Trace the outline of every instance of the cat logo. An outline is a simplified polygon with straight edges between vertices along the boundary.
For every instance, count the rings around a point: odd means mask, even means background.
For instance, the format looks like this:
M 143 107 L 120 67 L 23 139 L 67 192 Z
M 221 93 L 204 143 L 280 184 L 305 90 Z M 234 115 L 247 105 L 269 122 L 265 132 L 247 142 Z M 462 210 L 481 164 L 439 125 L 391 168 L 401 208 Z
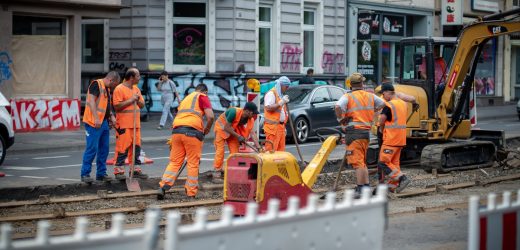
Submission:
M 491 26 L 488 26 L 488 31 L 492 34 L 498 34 L 503 33 L 508 31 L 506 27 L 493 25 L 489 25 Z

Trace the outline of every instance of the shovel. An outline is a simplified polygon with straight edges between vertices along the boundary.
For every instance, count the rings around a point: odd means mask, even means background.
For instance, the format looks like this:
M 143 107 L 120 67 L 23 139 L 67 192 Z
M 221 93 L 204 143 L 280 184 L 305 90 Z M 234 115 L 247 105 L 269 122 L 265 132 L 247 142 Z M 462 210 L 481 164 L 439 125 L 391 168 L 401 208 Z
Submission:
M 307 164 L 304 160 L 299 146 L 296 133 L 294 124 L 291 118 L 291 114 L 289 110 L 289 106 L 286 104 L 285 104 L 288 115 L 289 116 L 285 118 L 289 120 L 290 127 L 292 131 L 293 138 L 298 154 L 301 161 L 301 163 L 305 168 L 307 165 Z
M 135 101 L 133 107 L 134 108 L 133 113 L 133 132 L 132 155 L 130 165 L 130 176 L 125 179 L 128 191 L 135 192 L 141 192 L 141 189 L 139 183 L 137 179 L 133 179 L 133 176 L 135 168 L 135 160 L 136 154 L 135 156 L 136 136 L 136 113 L 137 105 Z

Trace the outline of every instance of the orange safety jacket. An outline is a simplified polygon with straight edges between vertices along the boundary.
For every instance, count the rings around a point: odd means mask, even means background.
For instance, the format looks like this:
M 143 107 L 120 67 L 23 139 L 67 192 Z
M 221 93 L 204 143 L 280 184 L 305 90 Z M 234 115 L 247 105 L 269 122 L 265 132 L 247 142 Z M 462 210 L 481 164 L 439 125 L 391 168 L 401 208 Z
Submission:
M 133 128 L 134 124 L 134 105 L 135 107 L 135 120 L 136 128 L 140 128 L 140 109 L 138 105 L 131 104 L 122 109 L 123 110 L 116 111 L 116 128 Z M 114 105 L 116 100 L 122 101 L 123 100 L 127 100 L 135 94 L 140 96 L 140 100 L 142 101 L 142 97 L 139 88 L 135 85 L 133 85 L 131 90 L 123 84 L 119 84 L 115 89 L 113 95 Z
M 99 90 L 99 96 L 95 100 L 95 104 L 98 110 L 95 115 L 88 104 L 90 100 L 90 92 L 87 93 L 87 105 L 85 105 L 85 109 L 83 118 L 83 122 L 93 127 L 95 126 L 95 116 L 96 114 L 100 121 L 103 121 L 104 117 L 105 117 L 108 100 L 109 100 L 107 90 L 103 81 L 103 79 L 98 79 L 90 83 L 92 84 L 97 83 Z M 90 90 L 90 84 L 89 87 Z
M 356 129 L 360 129 L 367 130 L 371 129 L 372 124 L 374 116 L 374 96 L 370 93 L 363 90 L 358 90 L 344 94 L 348 97 L 347 112 L 343 114 L 343 117 L 349 118 L 348 126 L 352 126 Z
M 203 118 L 204 111 L 200 108 L 199 101 L 199 96 L 207 96 L 199 92 L 193 92 L 184 98 L 180 104 L 178 108 L 178 112 L 176 116 L 172 125 L 172 128 L 183 126 L 188 126 L 198 130 L 202 132 L 204 131 Z
M 234 120 L 231 125 L 236 133 L 237 133 L 247 139 L 249 136 L 254 126 L 254 118 L 250 118 L 245 125 L 240 125 L 239 123 L 241 119 L 244 110 L 241 108 L 230 107 L 236 109 L 236 115 Z M 224 129 L 226 124 L 228 123 L 224 111 L 219 117 L 216 123 L 215 130 L 215 132 L 219 131 L 224 139 L 230 138 L 230 134 Z
M 392 121 L 385 121 L 385 125 L 383 133 L 383 145 L 392 146 L 406 146 L 406 123 L 408 110 L 407 109 L 407 103 L 400 99 L 397 98 L 387 102 L 387 106 L 391 109 L 392 115 Z
M 267 111 L 267 109 L 264 109 L 264 131 L 272 134 L 276 133 L 277 127 L 278 126 L 283 125 L 284 128 L 286 123 L 287 123 L 288 118 L 289 119 L 286 107 L 284 104 L 283 108 L 281 107 L 274 111 Z M 275 99 L 275 103 L 277 103 L 281 100 L 277 93 L 276 88 L 272 88 L 270 91 L 274 93 Z M 284 122 L 280 123 L 280 116 L 283 109 L 284 115 L 285 113 L 285 118 Z

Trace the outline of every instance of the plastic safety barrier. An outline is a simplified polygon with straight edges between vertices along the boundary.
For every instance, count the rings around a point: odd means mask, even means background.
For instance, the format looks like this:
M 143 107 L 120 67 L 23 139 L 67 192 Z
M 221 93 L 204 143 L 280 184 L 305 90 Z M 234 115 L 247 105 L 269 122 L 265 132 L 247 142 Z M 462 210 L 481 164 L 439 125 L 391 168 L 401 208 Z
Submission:
M 501 205 L 496 203 L 497 194 L 491 193 L 488 196 L 488 202 L 486 207 L 480 208 L 480 200 L 478 196 L 471 196 L 469 203 L 469 216 L 468 247 L 469 250 L 488 249 L 520 249 L 520 191 L 519 189 L 516 201 L 511 202 L 511 192 L 507 191 L 503 193 Z
M 295 197 L 290 198 L 288 208 L 284 211 L 279 211 L 279 201 L 274 199 L 269 201 L 269 208 L 266 214 L 258 214 L 258 204 L 249 202 L 246 217 L 233 218 L 233 207 L 224 205 L 220 221 L 207 221 L 208 210 L 204 208 L 197 209 L 194 224 L 180 225 L 180 212 L 168 212 L 164 243 L 159 240 L 159 221 L 162 213 L 156 209 L 151 209 L 146 212 L 144 228 L 123 229 L 124 215 L 118 213 L 112 217 L 112 229 L 104 232 L 88 233 L 88 220 L 82 217 L 77 219 L 75 234 L 65 236 L 49 236 L 50 223 L 46 221 L 39 221 L 36 239 L 11 240 L 12 228 L 8 223 L 1 226 L 0 249 L 50 249 L 54 250 L 69 249 L 119 249 L 123 250 L 162 249 L 170 250 L 195 249 L 224 249 L 228 250 L 259 249 L 265 250 L 276 249 L 382 249 L 383 236 L 385 224 L 387 197 L 387 186 L 378 186 L 377 195 L 373 196 L 368 188 L 363 190 L 361 199 L 353 200 L 353 190 L 346 191 L 342 201 L 336 203 L 336 193 L 328 193 L 323 203 L 316 194 L 310 194 L 306 207 L 299 209 L 299 200 Z

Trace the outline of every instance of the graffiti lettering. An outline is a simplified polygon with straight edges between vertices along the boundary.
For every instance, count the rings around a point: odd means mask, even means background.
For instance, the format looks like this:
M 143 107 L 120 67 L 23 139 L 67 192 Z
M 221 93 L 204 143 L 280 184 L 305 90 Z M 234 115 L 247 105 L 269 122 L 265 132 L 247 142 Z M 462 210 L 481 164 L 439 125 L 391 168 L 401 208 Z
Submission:
M 49 130 L 69 130 L 78 129 L 80 126 L 80 116 L 79 99 L 53 99 L 51 100 L 11 100 L 12 115 L 14 130 L 18 132 L 51 131 Z
M 281 68 L 283 72 L 299 72 L 300 70 L 301 63 L 300 61 L 300 57 L 303 51 L 300 47 L 294 45 L 288 44 L 284 44 L 282 48 L 281 57 Z
M 129 51 L 110 51 L 109 54 L 109 59 L 110 61 L 119 60 L 130 60 L 130 55 L 131 55 Z
M 344 54 L 340 53 L 331 53 L 327 51 L 326 50 L 323 54 L 322 59 L 322 65 L 321 65 L 324 71 L 324 73 L 344 73 Z
M 5 51 L 0 51 L 0 84 L 2 84 L 2 82 L 6 80 L 10 80 L 12 76 L 11 69 L 12 61 L 10 55 Z
M 112 70 L 117 71 L 121 71 L 125 72 L 128 68 L 126 67 L 124 63 L 112 62 L 109 65 L 109 69 Z

